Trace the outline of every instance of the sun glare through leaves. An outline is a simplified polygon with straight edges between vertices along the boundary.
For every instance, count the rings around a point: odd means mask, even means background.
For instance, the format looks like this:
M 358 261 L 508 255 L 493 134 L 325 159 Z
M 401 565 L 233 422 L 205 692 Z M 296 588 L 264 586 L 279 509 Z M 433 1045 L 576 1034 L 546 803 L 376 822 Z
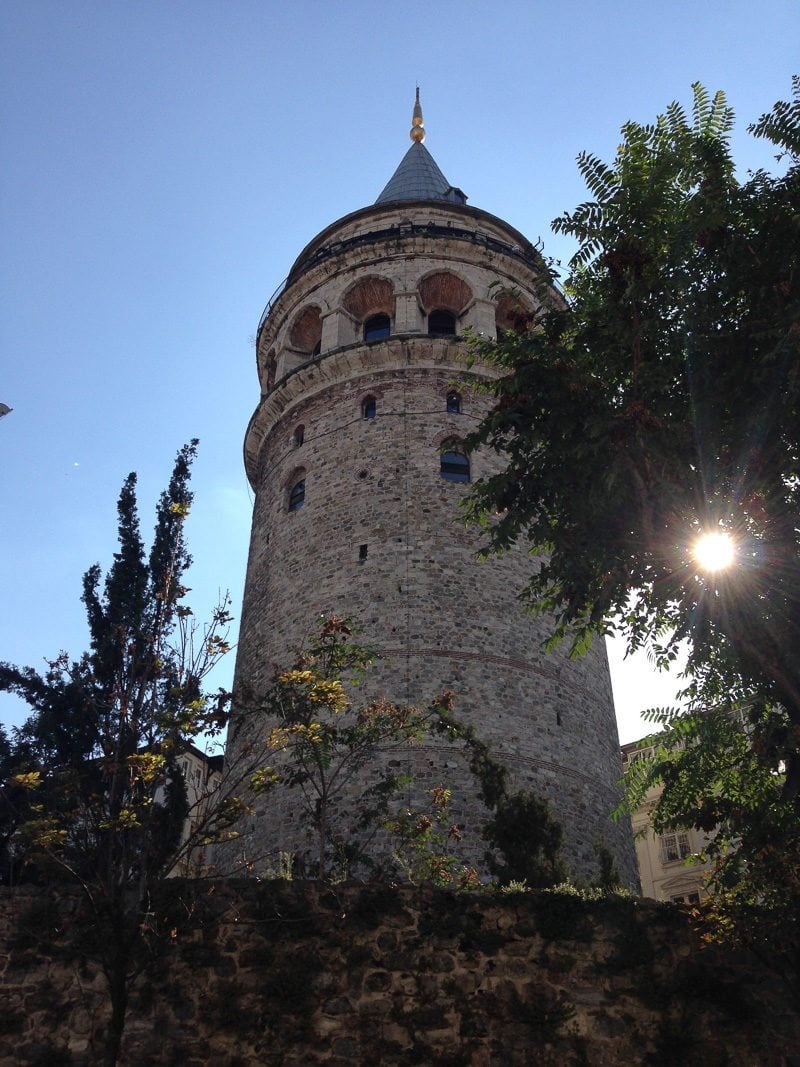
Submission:
M 694 544 L 693 553 L 694 559 L 702 570 L 713 572 L 727 568 L 733 563 L 735 556 L 735 548 L 733 540 L 730 535 L 722 531 L 711 531 L 701 535 Z

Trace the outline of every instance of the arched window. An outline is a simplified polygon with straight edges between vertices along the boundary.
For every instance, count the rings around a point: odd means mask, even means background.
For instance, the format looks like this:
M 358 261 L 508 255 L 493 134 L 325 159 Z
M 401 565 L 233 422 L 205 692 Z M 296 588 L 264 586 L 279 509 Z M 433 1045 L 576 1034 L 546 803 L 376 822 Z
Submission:
M 362 402 L 362 417 L 365 419 L 375 419 L 377 412 L 377 402 L 375 396 L 367 396 Z
M 454 336 L 456 333 L 456 321 L 455 316 L 452 312 L 442 309 L 435 309 L 430 312 L 428 316 L 428 334 L 431 336 Z
M 310 356 L 318 355 L 321 345 L 322 323 L 320 307 L 312 304 L 305 307 L 294 318 L 288 337 L 288 342 L 292 349 Z
M 519 333 L 523 333 L 530 329 L 532 321 L 532 311 L 517 293 L 504 292 L 499 295 L 496 306 L 495 318 L 498 337 L 504 331 L 509 330 Z
M 459 393 L 455 391 L 452 391 L 447 394 L 446 401 L 446 410 L 448 414 L 461 414 L 461 398 Z
M 369 317 L 364 323 L 364 341 L 373 341 L 390 337 L 391 321 L 388 315 L 381 313 Z
M 454 482 L 470 482 L 470 464 L 468 456 L 464 452 L 463 447 L 459 441 L 448 441 L 443 446 L 440 461 L 440 475 L 443 479 Z
M 291 512 L 299 510 L 304 505 L 305 499 L 305 476 L 293 485 L 289 493 L 288 502 L 288 510 Z
M 294 433 L 293 438 L 295 446 L 299 446 L 303 444 L 304 440 L 304 427 L 301 423 L 295 430 Z
M 449 271 L 437 271 L 422 279 L 418 286 L 420 305 L 429 316 L 435 309 L 445 309 L 457 316 L 464 312 L 473 297 L 472 290 L 462 278 Z

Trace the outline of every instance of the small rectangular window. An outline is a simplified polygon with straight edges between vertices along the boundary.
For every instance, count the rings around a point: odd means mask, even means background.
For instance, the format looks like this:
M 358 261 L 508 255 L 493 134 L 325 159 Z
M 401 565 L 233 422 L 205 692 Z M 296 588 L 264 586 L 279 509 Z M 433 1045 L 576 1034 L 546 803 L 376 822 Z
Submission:
M 367 559 L 368 551 L 368 547 L 365 543 L 359 546 L 359 562 L 363 562 Z

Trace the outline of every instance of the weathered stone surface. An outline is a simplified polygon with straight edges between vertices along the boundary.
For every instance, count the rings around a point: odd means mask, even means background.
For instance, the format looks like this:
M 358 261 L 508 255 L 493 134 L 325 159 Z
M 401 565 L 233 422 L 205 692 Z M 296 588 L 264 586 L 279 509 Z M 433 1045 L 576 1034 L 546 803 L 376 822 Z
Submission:
M 382 656 L 361 694 L 420 705 L 446 690 L 456 693 L 455 710 L 508 766 L 515 784 L 546 796 L 565 827 L 565 850 L 575 875 L 588 878 L 597 873 L 596 841 L 606 839 L 624 877 L 633 884 L 637 876 L 629 825 L 608 819 L 617 802 L 621 763 L 605 649 L 600 641 L 580 660 L 542 650 L 549 622 L 522 612 L 517 599 L 535 565 L 521 544 L 501 558 L 478 563 L 481 533 L 462 524 L 457 506 L 467 487 L 441 478 L 441 446 L 465 438 L 491 403 L 476 387 L 499 372 L 478 362 L 468 365 L 464 330 L 487 334 L 519 323 L 538 304 L 539 256 L 510 224 L 460 203 L 401 203 L 357 211 L 329 227 L 301 253 L 286 286 L 259 327 L 257 359 L 263 397 L 245 436 L 246 466 L 256 494 L 235 686 L 258 694 L 325 612 L 352 617 Z M 453 821 L 465 828 L 463 850 L 468 862 L 481 869 L 485 847 L 480 831 L 488 816 L 462 754 L 442 738 L 401 752 L 402 771 L 415 775 L 412 805 L 430 804 L 425 791 L 443 784 L 453 789 Z M 310 848 L 293 793 L 277 790 L 254 804 L 257 814 L 236 847 L 254 855 L 290 853 L 299 864 Z M 338 806 L 343 832 L 350 833 L 360 794 L 375 778 L 359 777 Z M 427 314 L 439 308 L 455 314 L 458 337 L 428 336 Z M 379 312 L 391 320 L 390 337 L 366 342 L 363 321 Z M 472 480 L 497 471 L 495 456 L 483 451 L 470 457 Z M 289 512 L 289 490 L 301 480 L 306 484 L 304 507 Z M 386 840 L 379 835 L 369 844 L 372 854 L 391 863 Z M 362 404 L 368 396 L 376 403 L 375 418 L 362 418 Z M 460 411 L 448 410 L 447 397 L 455 390 L 461 397 Z
M 240 921 L 233 927 L 209 907 L 197 882 L 169 886 L 187 905 L 174 942 L 133 987 L 123 1046 L 122 1067 L 183 1064 L 304 1065 L 347 1063 L 351 1065 L 462 1064 L 466 1067 L 581 1063 L 590 1066 L 675 1062 L 680 1048 L 686 1064 L 724 1064 L 728 1067 L 793 1067 L 800 1042 L 800 1020 L 787 987 L 764 965 L 720 950 L 701 950 L 693 943 L 686 915 L 678 909 L 649 902 L 569 903 L 574 923 L 581 911 L 601 944 L 617 946 L 613 974 L 591 938 L 559 939 L 546 929 L 548 911 L 558 911 L 558 898 L 550 894 L 520 898 L 456 896 L 435 890 L 397 888 L 380 898 L 394 925 L 385 931 L 375 910 L 369 931 L 355 921 L 343 929 L 325 927 L 324 887 L 315 884 L 220 883 Z M 57 944 L 45 942 L 32 951 L 28 973 L 8 972 L 4 980 L 4 1013 L 0 1018 L 0 1066 L 49 1062 L 80 1067 L 101 1062 L 102 1036 L 109 1019 L 108 994 L 95 982 L 75 984 L 81 932 L 73 927 L 75 912 L 66 906 Z M 444 910 L 473 929 L 508 916 L 507 937 L 489 957 L 464 950 L 438 934 L 429 917 Z M 367 951 L 374 940 L 398 937 L 411 968 L 402 972 L 388 956 L 380 968 L 368 967 L 354 987 L 341 945 L 344 933 L 348 952 Z M 16 937 L 32 897 L 23 891 L 0 890 L 0 956 Z M 336 888 L 347 913 L 356 916 L 368 901 L 376 909 L 374 889 L 353 884 Z M 542 960 L 517 956 L 523 929 L 548 945 Z M 293 918 L 302 905 L 309 914 L 304 933 L 271 917 L 289 902 Z M 218 974 L 220 965 L 249 956 L 234 979 Z M 254 935 L 269 943 L 273 953 L 248 956 Z M 226 949 L 198 960 L 194 950 L 199 943 Z M 630 930 L 641 930 L 652 952 L 644 956 Z

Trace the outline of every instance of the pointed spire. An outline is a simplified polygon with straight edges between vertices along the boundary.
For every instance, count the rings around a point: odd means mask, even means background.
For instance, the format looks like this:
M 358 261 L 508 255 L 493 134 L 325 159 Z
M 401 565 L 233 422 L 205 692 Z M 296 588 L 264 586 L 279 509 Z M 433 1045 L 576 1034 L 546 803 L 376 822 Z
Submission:
M 422 109 L 419 96 L 419 85 L 416 88 L 416 97 L 412 115 L 412 126 L 410 132 L 410 137 L 413 142 L 420 143 L 425 140 L 426 132 L 424 127 Z
M 426 133 L 423 122 L 423 115 L 417 86 L 410 133 L 412 144 L 391 178 L 375 202 L 379 204 L 403 200 L 442 200 L 464 205 L 467 199 L 463 191 L 450 185 L 433 158 L 423 144 Z

